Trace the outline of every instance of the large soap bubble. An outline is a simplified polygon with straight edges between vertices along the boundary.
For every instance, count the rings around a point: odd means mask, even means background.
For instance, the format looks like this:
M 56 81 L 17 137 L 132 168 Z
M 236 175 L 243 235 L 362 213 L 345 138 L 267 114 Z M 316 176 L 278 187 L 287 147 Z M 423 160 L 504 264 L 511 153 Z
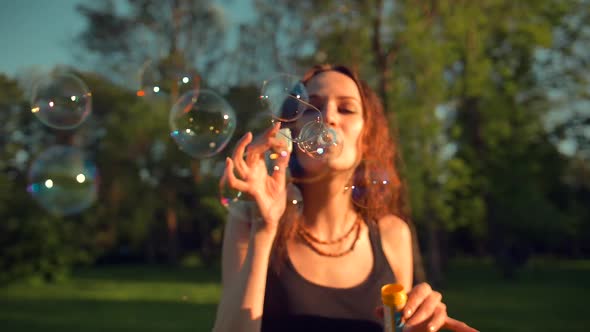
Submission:
M 336 132 L 334 129 L 327 126 L 322 122 L 318 121 L 310 121 L 305 124 L 301 130 L 297 140 L 297 145 L 300 150 L 309 156 L 315 159 L 321 159 L 334 158 L 339 156 L 343 149 L 343 145 Z
M 31 111 L 41 122 L 50 127 L 58 129 L 71 129 L 80 125 L 90 115 L 92 107 L 91 93 L 85 83 L 78 77 L 70 73 L 63 73 L 57 72 L 48 75 L 39 80 L 34 86 L 31 101 Z
M 227 101 L 212 91 L 208 90 L 191 90 L 180 97 L 171 110 L 169 118 L 169 122 L 171 131 L 171 136 L 180 148 L 184 152 L 195 158 L 206 158 L 211 157 L 223 150 L 231 138 L 235 130 L 237 123 L 237 119 L 234 111 Z
M 38 203 L 47 211 L 55 215 L 71 215 L 81 212 L 93 204 L 97 197 L 98 185 L 98 177 L 96 167 L 79 148 L 57 145 L 46 150 L 35 159 L 30 166 L 27 190 Z

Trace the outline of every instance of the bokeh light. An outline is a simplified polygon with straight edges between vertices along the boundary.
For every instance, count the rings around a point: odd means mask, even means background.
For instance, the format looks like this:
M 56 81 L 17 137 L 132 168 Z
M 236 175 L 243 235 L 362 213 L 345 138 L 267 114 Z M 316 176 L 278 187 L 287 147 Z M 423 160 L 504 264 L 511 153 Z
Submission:
M 31 111 L 41 122 L 50 127 L 58 129 L 71 129 L 76 127 L 83 123 L 90 114 L 92 109 L 92 95 L 85 83 L 78 77 L 70 73 L 52 73 L 37 81 L 33 89 L 31 103 Z
M 151 60 L 147 60 L 140 69 L 138 76 L 139 84 L 139 88 L 137 92 L 137 96 L 142 97 L 146 97 L 163 96 L 162 84 L 164 84 L 164 78 L 156 63 Z
M 202 90 L 198 91 L 192 90 L 182 95 L 172 108 L 169 117 L 169 121 L 171 132 L 171 136 L 182 151 L 195 158 L 206 158 L 211 157 L 223 150 L 231 138 L 237 125 L 237 118 L 233 109 L 226 100 L 221 97 L 214 92 L 209 90 Z
M 32 163 L 29 170 L 27 190 L 36 201 L 47 211 L 55 215 L 67 216 L 79 213 L 93 204 L 97 198 L 98 186 L 98 177 L 96 167 L 79 148 L 58 145 L 51 147 L 40 154 Z
M 198 90 L 200 85 L 200 78 L 195 69 L 190 69 L 183 65 L 177 64 L 160 63 L 150 60 L 144 63 L 139 72 L 138 76 L 139 84 L 139 88 L 136 93 L 138 97 L 170 97 L 177 98 L 187 92 L 191 91 Z

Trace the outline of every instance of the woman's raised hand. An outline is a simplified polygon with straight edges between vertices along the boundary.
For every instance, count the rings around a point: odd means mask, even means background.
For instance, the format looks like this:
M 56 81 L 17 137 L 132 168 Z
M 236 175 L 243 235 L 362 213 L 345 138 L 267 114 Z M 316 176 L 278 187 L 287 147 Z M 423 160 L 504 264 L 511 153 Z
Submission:
M 256 231 L 265 231 L 271 233 L 275 232 L 279 221 L 285 211 L 287 194 L 286 183 L 286 171 L 289 159 L 289 153 L 286 142 L 276 137 L 280 127 L 280 122 L 275 124 L 254 140 L 251 132 L 246 133 L 237 144 L 232 158 L 226 158 L 226 166 L 224 177 L 230 187 L 252 197 L 257 204 L 261 218 L 252 221 Z M 278 157 L 270 176 L 265 161 L 265 153 L 270 150 L 276 152 Z

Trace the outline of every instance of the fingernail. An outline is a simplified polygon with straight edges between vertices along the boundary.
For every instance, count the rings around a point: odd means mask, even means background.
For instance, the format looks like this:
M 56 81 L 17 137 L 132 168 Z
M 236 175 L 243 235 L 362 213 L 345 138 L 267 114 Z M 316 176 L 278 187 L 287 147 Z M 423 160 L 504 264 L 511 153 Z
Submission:
M 412 310 L 410 309 L 406 309 L 404 312 L 404 316 L 407 318 L 409 318 L 411 316 L 412 312 Z
M 432 325 L 428 326 L 428 330 L 433 332 L 437 329 L 433 326 Z
M 284 150 L 280 152 L 280 155 L 283 157 L 287 157 L 288 154 L 287 151 Z

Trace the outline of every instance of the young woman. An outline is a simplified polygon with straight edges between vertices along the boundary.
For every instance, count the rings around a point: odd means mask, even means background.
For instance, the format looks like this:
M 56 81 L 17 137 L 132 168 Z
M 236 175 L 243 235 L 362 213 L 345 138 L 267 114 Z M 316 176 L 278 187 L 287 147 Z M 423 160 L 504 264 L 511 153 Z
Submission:
M 214 331 L 383 331 L 378 309 L 381 303 L 380 289 L 384 284 L 398 282 L 409 292 L 407 304 L 404 310 L 405 331 L 436 331 L 443 328 L 459 331 L 476 331 L 463 323 L 448 317 L 441 295 L 425 283 L 413 287 L 413 265 L 411 232 L 404 218 L 404 200 L 401 183 L 395 166 L 397 147 L 391 139 L 382 107 L 377 96 L 346 66 L 314 66 L 303 78 L 312 104 L 321 111 L 323 121 L 337 133 L 343 147 L 341 153 L 322 160 L 313 159 L 296 148 L 289 154 L 284 140 L 277 137 L 280 125 L 276 124 L 254 141 L 251 133 L 247 133 L 238 143 L 232 157 L 226 160 L 225 177 L 230 187 L 252 196 L 258 213 L 249 213 L 238 207 L 231 207 L 224 236 L 222 266 L 223 293 L 218 309 Z M 288 192 L 296 187 L 287 183 L 286 169 L 289 168 L 303 199 L 302 208 L 298 209 L 287 203 Z M 273 173 L 268 175 L 264 155 L 269 150 L 280 151 Z M 300 118 L 292 128 L 295 136 L 305 120 Z M 354 190 L 360 190 L 361 196 L 353 195 Z

